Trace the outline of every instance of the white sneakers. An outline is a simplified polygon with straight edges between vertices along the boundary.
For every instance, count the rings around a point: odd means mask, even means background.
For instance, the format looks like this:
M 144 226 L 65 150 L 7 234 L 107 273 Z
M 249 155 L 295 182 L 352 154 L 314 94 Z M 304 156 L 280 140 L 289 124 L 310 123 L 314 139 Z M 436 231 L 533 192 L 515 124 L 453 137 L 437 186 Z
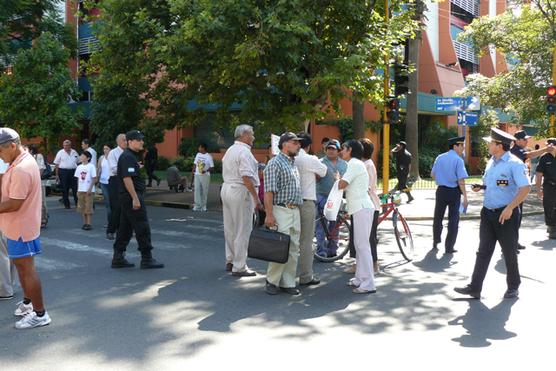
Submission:
M 23 318 L 15 323 L 15 329 L 28 329 L 38 327 L 45 326 L 51 323 L 51 319 L 46 311 L 42 317 L 39 317 L 33 310 L 32 312 L 23 317 Z
M 14 313 L 15 316 L 24 317 L 15 323 L 15 329 L 28 329 L 38 327 L 45 326 L 51 323 L 51 319 L 46 311 L 44 315 L 40 317 L 34 312 L 32 303 L 26 304 L 22 301 L 17 303 L 17 307 Z
M 30 313 L 33 312 L 33 307 L 32 303 L 26 304 L 22 301 L 21 301 L 17 303 L 17 307 L 14 313 L 15 316 L 21 316 L 21 317 L 25 316 Z

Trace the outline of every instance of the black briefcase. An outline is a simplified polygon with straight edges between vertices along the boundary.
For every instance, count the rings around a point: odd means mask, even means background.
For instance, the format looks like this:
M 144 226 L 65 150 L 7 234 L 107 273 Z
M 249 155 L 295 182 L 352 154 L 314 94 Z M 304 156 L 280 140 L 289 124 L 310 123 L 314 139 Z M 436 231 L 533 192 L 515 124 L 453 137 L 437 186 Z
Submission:
M 263 226 L 263 227 L 253 229 L 250 235 L 248 249 L 248 257 L 265 261 L 284 264 L 288 261 L 290 240 L 290 236 L 286 234 L 273 230 L 267 228 Z

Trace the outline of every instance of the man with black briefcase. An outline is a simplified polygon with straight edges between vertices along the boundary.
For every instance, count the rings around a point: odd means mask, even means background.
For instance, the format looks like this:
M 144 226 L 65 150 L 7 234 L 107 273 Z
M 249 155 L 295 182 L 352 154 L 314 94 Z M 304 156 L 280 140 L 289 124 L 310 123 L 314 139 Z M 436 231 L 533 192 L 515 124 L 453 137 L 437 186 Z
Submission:
M 299 206 L 303 203 L 298 168 L 294 164 L 294 158 L 300 150 L 300 139 L 294 133 L 288 132 L 280 136 L 279 145 L 280 153 L 270 160 L 264 172 L 265 193 L 264 197 L 266 214 L 265 225 L 269 228 L 277 228 L 278 232 L 284 233 L 290 236 L 290 246 L 288 259 L 285 264 L 270 262 L 268 266 L 265 290 L 269 295 L 277 295 L 279 290 L 291 295 L 299 295 L 299 291 L 296 287 L 296 272 L 299 253 L 300 227 L 300 215 Z

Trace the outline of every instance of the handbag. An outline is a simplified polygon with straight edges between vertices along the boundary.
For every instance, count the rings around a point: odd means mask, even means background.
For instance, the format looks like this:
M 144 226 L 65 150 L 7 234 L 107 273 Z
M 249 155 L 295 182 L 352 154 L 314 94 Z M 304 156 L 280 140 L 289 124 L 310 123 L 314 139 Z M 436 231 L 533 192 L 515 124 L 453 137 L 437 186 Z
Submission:
M 336 180 L 330 192 L 328 197 L 324 208 L 323 213 L 325 217 L 328 221 L 336 221 L 338 213 L 342 204 L 343 190 L 338 189 L 339 180 Z
M 248 247 L 248 257 L 265 261 L 283 264 L 288 261 L 289 254 L 290 236 L 286 234 L 268 228 L 264 226 L 262 227 L 253 229 L 250 235 Z

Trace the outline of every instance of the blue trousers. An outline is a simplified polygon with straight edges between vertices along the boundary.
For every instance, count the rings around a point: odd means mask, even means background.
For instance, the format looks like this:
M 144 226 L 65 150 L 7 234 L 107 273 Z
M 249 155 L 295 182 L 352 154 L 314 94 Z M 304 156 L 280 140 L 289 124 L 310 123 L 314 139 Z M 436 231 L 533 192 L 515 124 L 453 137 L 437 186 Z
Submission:
M 434 213 L 433 230 L 433 243 L 436 244 L 441 242 L 441 236 L 443 227 L 442 223 L 446 209 L 448 207 L 448 231 L 445 242 L 445 247 L 446 251 L 453 250 L 457 239 L 459 224 L 459 212 L 461 192 L 458 187 L 452 188 L 443 186 L 439 186 L 436 191 L 436 200 Z
M 336 253 L 338 247 L 337 245 L 338 233 L 329 240 L 326 239 L 326 232 L 323 227 L 321 220 L 317 220 L 315 230 L 317 242 L 317 255 L 327 256 L 324 254 L 333 255 Z M 317 209 L 317 214 L 320 218 L 323 214 L 323 210 L 327 200 L 328 196 L 324 195 L 317 195 L 317 201 L 316 205 Z M 335 226 L 336 222 L 334 221 L 328 222 L 323 216 L 322 218 L 323 222 L 328 224 L 328 231 L 332 231 Z

